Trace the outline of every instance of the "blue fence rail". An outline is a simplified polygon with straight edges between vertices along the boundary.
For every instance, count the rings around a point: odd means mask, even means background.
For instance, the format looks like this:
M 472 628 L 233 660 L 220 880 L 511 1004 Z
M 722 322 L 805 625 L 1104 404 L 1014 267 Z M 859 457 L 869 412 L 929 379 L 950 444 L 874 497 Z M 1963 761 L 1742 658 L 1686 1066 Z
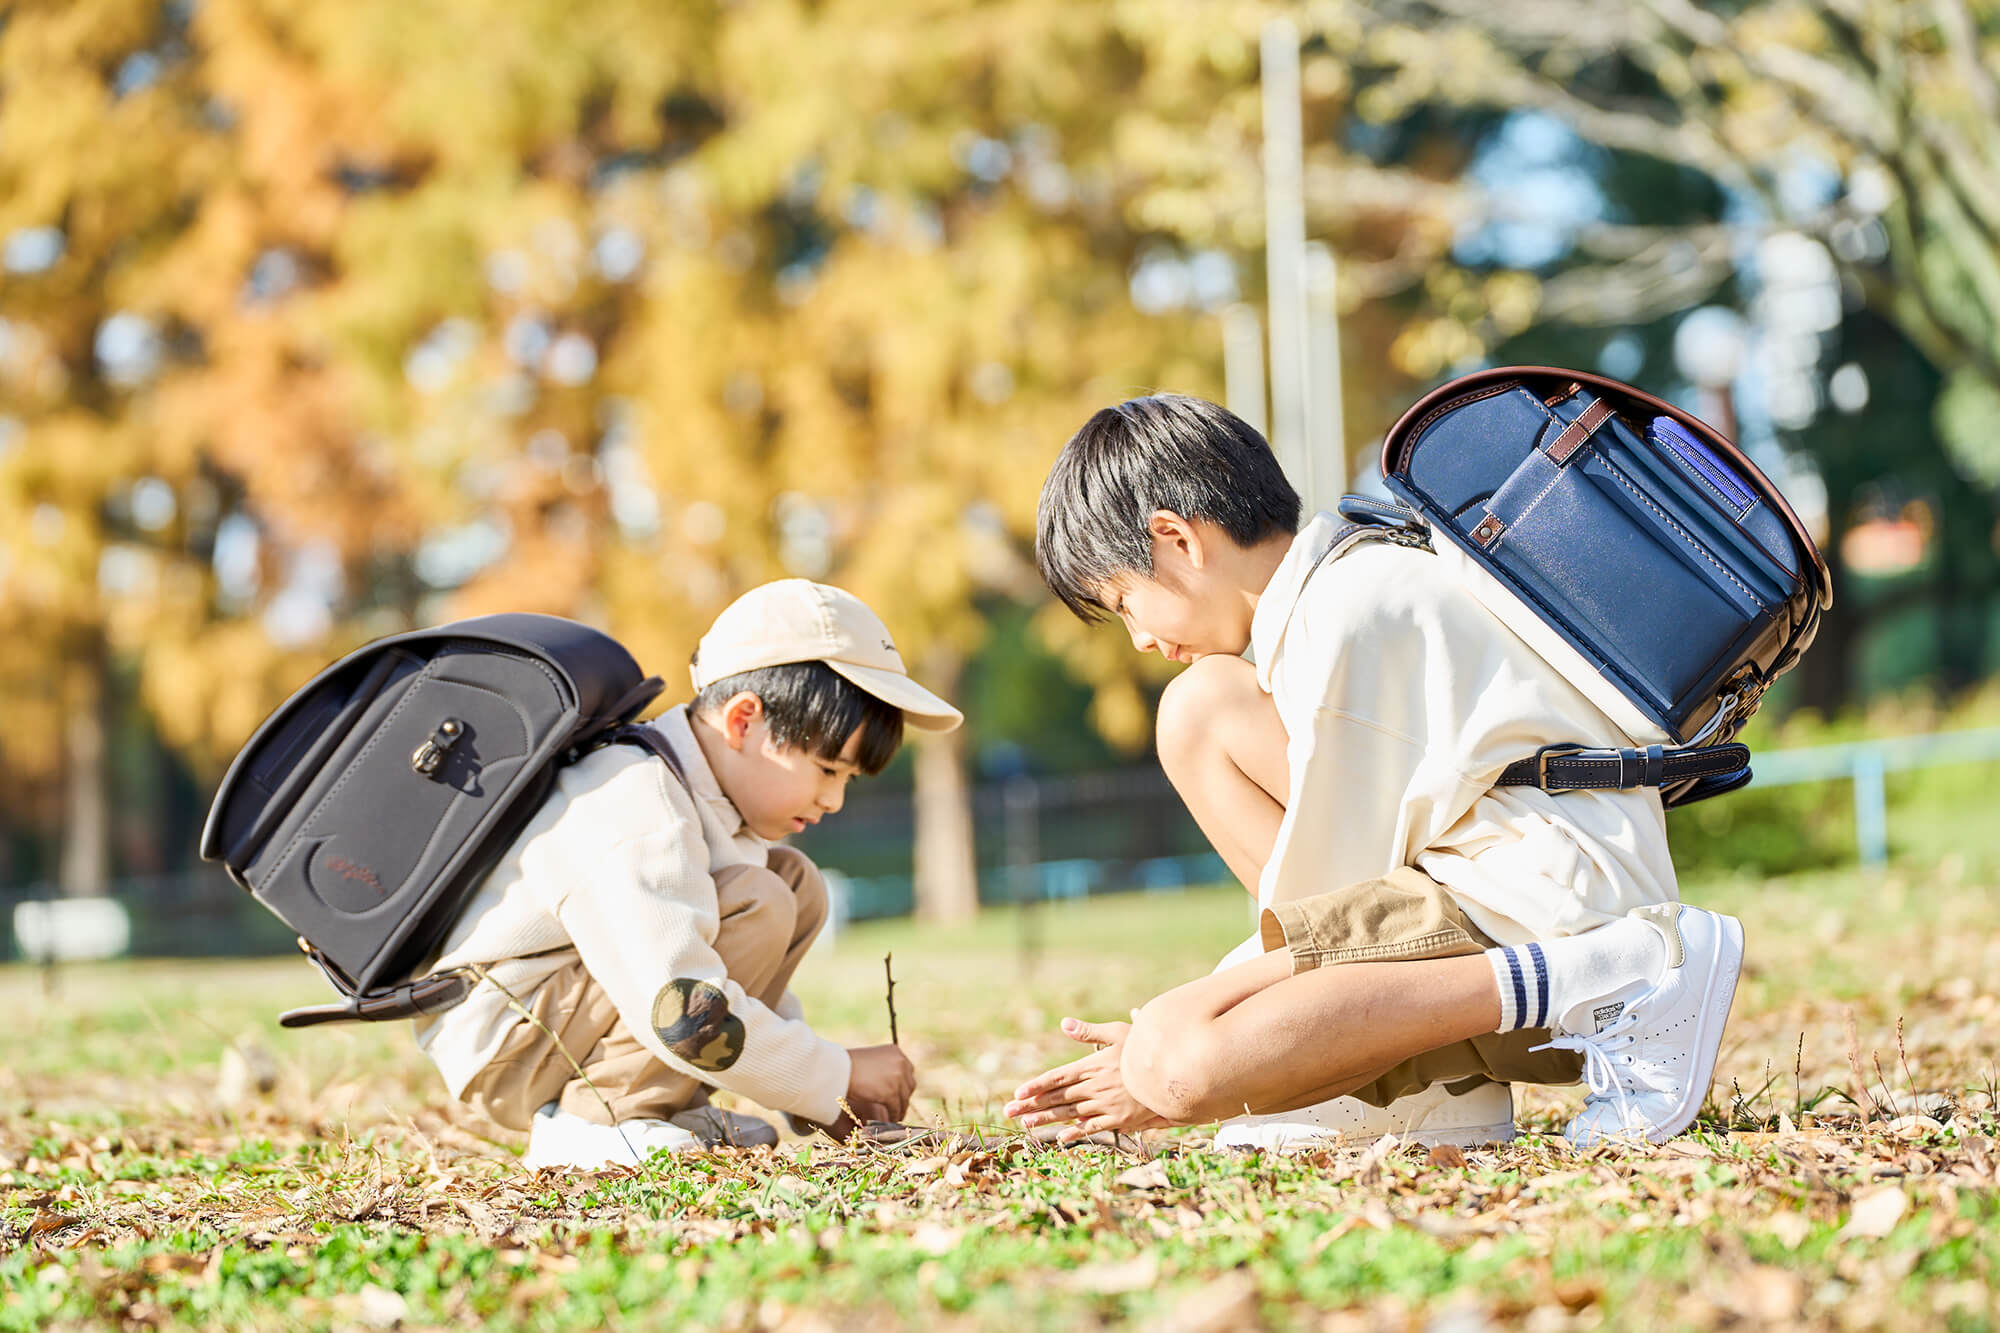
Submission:
M 1861 741 L 1752 754 L 1753 785 L 1761 787 L 1846 779 L 1852 781 L 1859 859 L 1864 866 L 1881 867 L 1888 859 L 1887 816 L 1885 774 L 1894 771 L 2000 759 L 2000 727 Z
M 973 805 L 981 895 L 989 903 L 1033 903 L 1121 891 L 1164 891 L 1221 880 L 1228 874 L 1157 767 L 1045 779 L 1018 779 L 977 789 Z M 126 880 L 113 884 L 111 896 L 131 912 L 131 952 L 148 956 L 203 956 L 283 953 L 294 947 L 290 932 L 211 866 L 184 873 Z M 1843 780 L 1852 782 L 1859 861 L 1878 868 L 1888 859 L 1885 775 L 1893 771 L 2000 760 L 2000 727 L 1753 753 L 1756 787 Z M 853 919 L 906 914 L 913 906 L 909 859 L 914 830 L 908 795 L 885 793 L 852 800 L 840 818 L 797 841 L 839 877 L 845 915 Z M 17 905 L 55 896 L 50 885 L 0 886 L 0 959 L 22 956 L 21 942 L 13 938 Z

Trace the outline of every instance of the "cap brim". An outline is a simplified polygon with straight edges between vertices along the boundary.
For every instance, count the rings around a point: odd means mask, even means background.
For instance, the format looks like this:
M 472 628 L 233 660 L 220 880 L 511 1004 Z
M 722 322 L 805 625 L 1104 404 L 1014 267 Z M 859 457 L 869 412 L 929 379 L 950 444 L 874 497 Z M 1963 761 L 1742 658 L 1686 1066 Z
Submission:
M 901 710 L 908 725 L 927 731 L 946 732 L 956 728 L 964 721 L 961 712 L 905 674 L 828 659 L 822 659 L 835 672 L 875 697 Z

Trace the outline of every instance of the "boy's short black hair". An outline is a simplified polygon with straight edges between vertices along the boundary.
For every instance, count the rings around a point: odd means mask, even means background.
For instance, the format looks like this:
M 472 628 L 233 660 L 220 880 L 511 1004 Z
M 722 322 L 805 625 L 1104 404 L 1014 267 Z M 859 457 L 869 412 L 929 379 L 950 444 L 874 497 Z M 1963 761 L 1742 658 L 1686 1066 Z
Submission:
M 902 711 L 840 676 L 822 661 L 810 661 L 757 668 L 712 682 L 698 693 L 690 708 L 698 714 L 718 710 L 739 693 L 753 693 L 761 700 L 772 738 L 783 747 L 806 751 L 826 760 L 839 759 L 850 737 L 860 728 L 857 763 L 862 772 L 875 776 L 891 761 L 903 738 L 904 718 Z
M 1085 622 L 1107 618 L 1097 593 L 1119 574 L 1151 576 L 1153 569 L 1149 518 L 1158 509 L 1214 523 L 1239 545 L 1249 546 L 1277 534 L 1295 534 L 1302 504 L 1263 436 L 1238 417 L 1212 402 L 1177 394 L 1155 394 L 1099 410 L 1064 446 L 1043 486 L 1038 506 L 1036 556 L 1042 578 L 1067 607 Z

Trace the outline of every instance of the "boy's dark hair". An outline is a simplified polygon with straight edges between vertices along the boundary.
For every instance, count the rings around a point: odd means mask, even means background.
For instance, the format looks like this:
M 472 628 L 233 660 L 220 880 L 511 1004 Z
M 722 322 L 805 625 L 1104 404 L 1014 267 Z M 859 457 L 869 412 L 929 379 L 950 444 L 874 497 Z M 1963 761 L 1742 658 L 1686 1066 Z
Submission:
M 811 661 L 762 667 L 713 681 L 698 693 L 690 708 L 697 713 L 717 711 L 738 693 L 749 692 L 761 699 L 772 738 L 780 745 L 831 760 L 841 758 L 844 747 L 858 728 L 862 731 L 856 762 L 863 773 L 876 775 L 890 762 L 901 742 L 904 725 L 903 711 L 844 679 L 823 662 Z
M 1155 394 L 1099 410 L 1064 446 L 1042 488 L 1038 507 L 1036 557 L 1043 580 L 1071 611 L 1086 622 L 1107 618 L 1096 593 L 1119 574 L 1151 576 L 1153 568 L 1149 518 L 1158 509 L 1214 523 L 1239 545 L 1249 546 L 1276 534 L 1292 535 L 1298 528 L 1301 502 L 1262 435 L 1234 414 L 1206 400 L 1177 394 Z

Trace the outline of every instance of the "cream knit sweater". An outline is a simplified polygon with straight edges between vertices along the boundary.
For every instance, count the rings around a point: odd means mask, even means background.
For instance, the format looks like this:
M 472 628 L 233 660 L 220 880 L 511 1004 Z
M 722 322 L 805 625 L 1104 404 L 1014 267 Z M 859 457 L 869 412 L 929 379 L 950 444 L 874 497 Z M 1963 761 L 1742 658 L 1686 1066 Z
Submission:
M 683 707 L 651 723 L 665 736 L 689 781 L 684 787 L 656 757 L 633 745 L 608 746 L 561 770 L 547 799 L 483 882 L 431 971 L 482 963 L 492 975 L 459 1006 L 417 1024 L 417 1040 L 439 1068 L 453 1097 L 488 1063 L 520 1018 L 499 985 L 525 1004 L 554 972 L 579 956 L 592 977 L 603 986 L 625 1025 L 665 1064 L 696 1079 L 746 1096 L 765 1106 L 828 1124 L 837 1118 L 850 1075 L 849 1053 L 812 1031 L 789 992 L 775 1011 L 742 991 L 712 947 L 719 924 L 713 873 L 731 865 L 765 865 L 768 844 L 749 831 L 706 764 Z M 651 1025 L 652 1006 L 663 988 L 680 979 L 706 980 L 721 988 L 744 1029 L 742 1054 L 724 1071 L 698 1070 L 670 1052 Z

